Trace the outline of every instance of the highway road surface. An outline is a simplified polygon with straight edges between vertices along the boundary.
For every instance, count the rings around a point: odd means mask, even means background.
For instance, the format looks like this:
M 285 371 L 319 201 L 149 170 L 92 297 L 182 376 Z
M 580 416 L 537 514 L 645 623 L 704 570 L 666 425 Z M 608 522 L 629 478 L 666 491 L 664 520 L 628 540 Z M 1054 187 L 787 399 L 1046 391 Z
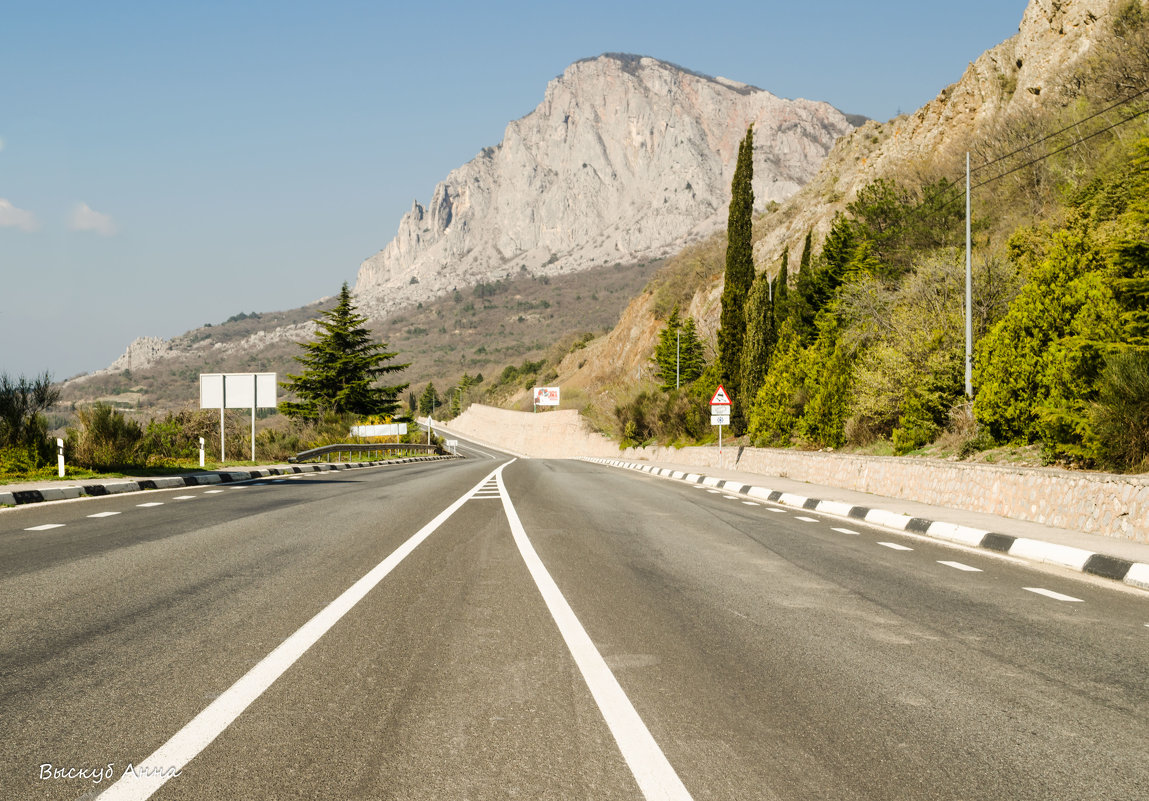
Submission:
M 462 442 L 463 459 L 22 507 L 0 514 L 0 799 L 835 799 L 1149 799 L 1149 595 L 1122 586 L 665 479 L 578 461 L 516 459 Z

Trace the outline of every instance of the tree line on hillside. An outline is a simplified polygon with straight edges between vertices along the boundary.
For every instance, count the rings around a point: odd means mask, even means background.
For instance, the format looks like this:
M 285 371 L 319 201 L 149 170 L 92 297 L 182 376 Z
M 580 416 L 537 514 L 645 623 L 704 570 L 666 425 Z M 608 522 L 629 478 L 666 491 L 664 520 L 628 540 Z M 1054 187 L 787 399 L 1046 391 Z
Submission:
M 673 319 L 663 328 L 655 357 L 664 394 L 643 393 L 615 410 L 627 440 L 706 438 L 706 427 L 679 409 L 678 395 L 700 402 L 721 381 L 734 399 L 732 429 L 757 445 L 838 448 L 888 440 L 896 453 L 910 453 L 945 436 L 955 440 L 962 455 L 999 444 L 1040 444 L 1047 460 L 1125 470 L 1149 469 L 1149 136 L 1114 139 L 1106 162 L 1080 180 L 1063 181 L 1061 215 L 1012 230 L 1003 253 L 979 259 L 973 277 L 975 342 L 972 403 L 964 390 L 964 253 L 953 245 L 963 240 L 961 189 L 944 180 L 909 187 L 884 178 L 864 187 L 819 245 L 807 234 L 795 278 L 785 254 L 776 270 L 754 274 L 750 230 L 753 128 L 743 140 L 733 180 L 721 320 L 715 361 L 698 371 L 695 383 L 675 392 L 665 383 L 664 344 L 681 325 Z

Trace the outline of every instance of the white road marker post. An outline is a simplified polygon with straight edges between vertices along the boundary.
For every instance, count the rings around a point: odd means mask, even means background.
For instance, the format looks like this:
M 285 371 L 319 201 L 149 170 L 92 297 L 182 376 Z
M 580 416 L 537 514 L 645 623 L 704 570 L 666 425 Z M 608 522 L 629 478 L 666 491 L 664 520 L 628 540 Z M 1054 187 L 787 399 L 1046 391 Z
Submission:
M 205 465 L 205 441 L 203 437 L 199 437 L 199 466 L 202 470 Z
M 58 451 L 58 475 L 61 479 L 65 476 L 64 445 L 63 440 L 60 438 L 56 438 L 56 440 Z

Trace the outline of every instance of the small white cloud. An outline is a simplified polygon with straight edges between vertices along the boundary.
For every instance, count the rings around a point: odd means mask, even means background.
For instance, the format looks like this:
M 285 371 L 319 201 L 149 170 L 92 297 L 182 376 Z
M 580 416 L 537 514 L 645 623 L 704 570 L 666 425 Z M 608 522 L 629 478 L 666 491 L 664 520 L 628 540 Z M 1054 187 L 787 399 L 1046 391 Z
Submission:
M 90 231 L 103 236 L 111 236 L 117 232 L 117 227 L 110 215 L 104 214 L 91 209 L 86 203 L 81 202 L 75 207 L 70 220 L 69 227 L 75 231 Z
M 29 232 L 36 230 L 41 226 L 33 213 L 15 206 L 6 199 L 0 198 L 0 227 L 14 227 Z

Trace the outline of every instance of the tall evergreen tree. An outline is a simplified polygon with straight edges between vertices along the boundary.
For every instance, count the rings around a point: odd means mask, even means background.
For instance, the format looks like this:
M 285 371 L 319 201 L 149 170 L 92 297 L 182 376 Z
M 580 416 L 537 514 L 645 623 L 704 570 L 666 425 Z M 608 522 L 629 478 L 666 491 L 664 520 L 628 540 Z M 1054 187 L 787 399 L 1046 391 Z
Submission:
M 771 286 L 772 313 L 773 319 L 772 325 L 776 336 L 788 312 L 789 289 L 788 262 L 789 253 L 787 249 L 783 254 L 782 264 L 778 275 Z
M 442 405 L 442 401 L 437 392 L 432 382 L 429 382 L 419 400 L 419 412 L 425 416 L 433 415 L 436 407 Z
M 672 310 L 666 324 L 659 332 L 659 338 L 653 358 L 661 381 L 661 390 L 666 391 L 675 388 L 676 380 L 680 380 L 679 369 L 681 328 L 682 324 L 677 303 Z
M 706 362 L 703 344 L 697 333 L 696 325 L 693 317 L 687 317 L 682 325 L 681 338 L 680 365 L 680 379 L 683 386 L 696 381 L 706 369 Z
M 744 418 L 748 418 L 749 411 L 767 370 L 774 343 L 773 310 L 770 294 L 771 287 L 768 276 L 765 272 L 756 278 L 751 288 L 745 309 L 746 329 L 742 358 L 741 381 L 741 396 L 736 402 L 741 409 Z
M 753 126 L 751 125 L 740 145 L 738 158 L 733 178 L 728 223 L 728 242 L 718 342 L 719 377 L 735 403 L 732 410 L 731 429 L 736 436 L 745 432 L 745 420 L 742 413 L 741 386 L 742 355 L 746 324 L 745 305 L 754 277 L 752 250 L 753 174 Z
M 318 419 L 324 412 L 349 413 L 360 415 L 392 415 L 398 407 L 398 397 L 409 385 L 375 386 L 381 376 L 405 369 L 409 364 L 391 364 L 398 352 L 387 352 L 385 343 L 372 341 L 372 334 L 365 326 L 366 318 L 358 313 L 352 300 L 348 285 L 344 283 L 335 307 L 323 313 L 317 322 L 319 331 L 315 341 L 302 344 L 305 354 L 294 358 L 305 367 L 300 375 L 287 374 L 288 381 L 280 383 L 286 390 L 295 394 L 298 400 L 280 403 L 280 410 L 288 416 L 306 419 Z

